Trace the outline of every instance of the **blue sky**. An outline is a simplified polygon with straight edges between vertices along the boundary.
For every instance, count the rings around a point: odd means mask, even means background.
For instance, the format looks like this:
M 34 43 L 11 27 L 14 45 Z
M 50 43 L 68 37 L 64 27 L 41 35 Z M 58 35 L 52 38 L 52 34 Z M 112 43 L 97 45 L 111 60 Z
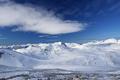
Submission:
M 100 40 L 110 38 L 120 38 L 119 33 L 120 35 L 120 0 L 0 0 L 0 44 L 15 44 L 34 43 L 46 42 L 45 43 L 60 41 L 65 42 L 75 42 L 80 43 L 95 40 Z

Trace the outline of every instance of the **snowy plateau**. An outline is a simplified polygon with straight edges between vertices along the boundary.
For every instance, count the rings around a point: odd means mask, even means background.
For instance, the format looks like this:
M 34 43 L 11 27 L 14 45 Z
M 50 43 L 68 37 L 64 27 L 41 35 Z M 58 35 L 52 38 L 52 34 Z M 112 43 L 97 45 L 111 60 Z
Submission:
M 48 43 L 30 44 L 20 45 L 0 46 L 0 80 L 75 80 L 71 78 L 76 76 L 82 79 L 75 79 L 78 80 L 120 80 L 120 40 L 112 39 L 106 39 L 108 40 L 94 41 L 81 44 L 75 43 L 61 43 L 63 42 Z

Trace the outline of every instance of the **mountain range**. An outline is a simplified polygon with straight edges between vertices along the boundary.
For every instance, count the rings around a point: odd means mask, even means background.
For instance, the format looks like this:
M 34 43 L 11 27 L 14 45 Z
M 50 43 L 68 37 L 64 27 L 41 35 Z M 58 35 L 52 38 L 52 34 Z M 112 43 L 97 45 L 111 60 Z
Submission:
M 7 70 L 12 69 L 12 70 L 15 69 L 63 69 L 67 70 L 86 71 L 103 71 L 118 70 L 120 67 L 120 40 L 112 39 L 106 39 L 108 40 L 94 41 L 93 41 L 81 44 L 77 43 L 61 43 L 63 42 L 47 43 L 29 44 L 20 45 L 0 46 L 0 70 L 5 70 L 7 67 Z

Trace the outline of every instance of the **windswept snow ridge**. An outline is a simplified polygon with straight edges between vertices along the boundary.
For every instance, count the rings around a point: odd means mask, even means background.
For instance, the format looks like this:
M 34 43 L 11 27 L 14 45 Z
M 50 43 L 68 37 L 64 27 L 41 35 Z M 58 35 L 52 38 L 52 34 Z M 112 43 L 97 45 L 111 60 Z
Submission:
M 66 43 L 58 42 L 52 43 L 46 44 L 48 43 L 32 44 L 21 45 L 5 46 L 1 46 L 0 53 L 4 53 L 2 54 L 0 54 L 1 58 L 0 59 L 0 64 L 3 65 L 17 67 L 29 68 L 36 69 L 55 69 L 57 68 L 71 70 L 89 71 L 102 71 L 115 70 L 120 68 L 120 40 L 112 39 L 106 39 L 108 40 L 99 41 L 95 41 L 82 44 L 72 43 Z M 94 70 L 93 69 L 94 67 Z

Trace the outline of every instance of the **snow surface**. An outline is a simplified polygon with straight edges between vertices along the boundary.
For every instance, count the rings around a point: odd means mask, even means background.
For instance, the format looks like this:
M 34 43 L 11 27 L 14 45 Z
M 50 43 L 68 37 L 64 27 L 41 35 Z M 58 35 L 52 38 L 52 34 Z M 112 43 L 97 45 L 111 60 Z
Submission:
M 54 69 L 58 68 L 62 69 L 71 70 L 90 71 L 104 71 L 119 70 L 120 68 L 120 40 L 112 39 L 106 39 L 108 40 L 96 41 L 90 42 L 82 44 L 74 43 L 64 43 L 60 42 L 50 43 L 29 44 L 23 45 L 2 46 L 0 46 L 0 52 L 1 52 L 5 53 L 1 55 L 0 61 L 0 65 L 10 66 L 15 67 L 27 68 L 34 69 Z

